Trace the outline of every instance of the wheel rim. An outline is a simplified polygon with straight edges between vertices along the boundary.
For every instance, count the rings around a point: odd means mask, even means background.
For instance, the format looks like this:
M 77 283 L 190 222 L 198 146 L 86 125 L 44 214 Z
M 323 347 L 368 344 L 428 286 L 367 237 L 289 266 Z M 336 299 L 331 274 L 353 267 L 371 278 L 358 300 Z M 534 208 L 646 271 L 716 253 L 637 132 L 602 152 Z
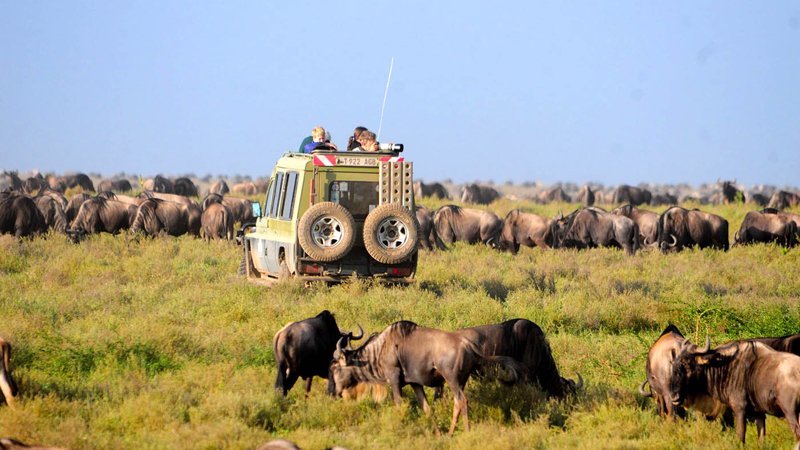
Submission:
M 330 216 L 322 216 L 313 223 L 311 230 L 313 241 L 319 246 L 325 248 L 335 247 L 337 245 L 341 242 L 344 235 L 344 231 L 341 222 L 335 218 Z
M 407 225 L 397 218 L 393 217 L 384 220 L 380 223 L 376 231 L 376 235 L 381 246 L 386 249 L 394 249 L 401 248 L 408 240 L 409 233 Z

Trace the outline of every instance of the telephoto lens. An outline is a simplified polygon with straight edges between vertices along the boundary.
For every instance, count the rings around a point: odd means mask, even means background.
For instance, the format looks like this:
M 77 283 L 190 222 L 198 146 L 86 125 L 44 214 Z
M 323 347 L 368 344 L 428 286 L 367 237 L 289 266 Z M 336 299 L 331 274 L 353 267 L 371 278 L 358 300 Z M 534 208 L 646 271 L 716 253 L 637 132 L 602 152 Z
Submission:
M 380 143 L 379 146 L 379 150 L 383 151 L 387 151 L 402 152 L 403 150 L 403 144 L 385 143 Z

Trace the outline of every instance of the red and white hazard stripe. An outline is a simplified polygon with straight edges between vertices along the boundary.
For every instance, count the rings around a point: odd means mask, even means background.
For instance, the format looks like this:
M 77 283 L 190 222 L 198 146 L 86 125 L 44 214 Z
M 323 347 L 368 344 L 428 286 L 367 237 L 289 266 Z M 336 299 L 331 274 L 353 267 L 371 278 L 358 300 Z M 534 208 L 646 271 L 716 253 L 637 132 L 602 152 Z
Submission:
M 313 164 L 316 166 L 326 166 L 328 167 L 336 165 L 336 159 L 335 155 L 313 155 Z
M 388 157 L 381 157 L 380 160 L 382 162 L 389 162 L 393 163 L 398 162 L 402 162 L 404 161 L 404 157 L 390 157 L 386 156 Z

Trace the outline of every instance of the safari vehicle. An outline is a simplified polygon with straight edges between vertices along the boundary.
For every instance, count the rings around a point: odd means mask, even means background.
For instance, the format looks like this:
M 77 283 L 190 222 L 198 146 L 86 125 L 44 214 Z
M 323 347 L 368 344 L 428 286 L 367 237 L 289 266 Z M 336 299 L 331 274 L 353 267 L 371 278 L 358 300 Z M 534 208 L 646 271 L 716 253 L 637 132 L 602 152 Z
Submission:
M 310 153 L 285 153 L 278 161 L 272 173 L 264 204 L 253 203 L 255 223 L 245 224 L 239 234 L 244 248 L 239 273 L 250 278 L 283 279 L 295 277 L 307 280 L 339 281 L 348 277 L 372 277 L 391 282 L 409 282 L 413 280 L 417 264 L 418 231 L 414 210 L 412 163 L 399 156 L 403 145 L 397 144 L 378 152 L 339 152 L 326 150 Z

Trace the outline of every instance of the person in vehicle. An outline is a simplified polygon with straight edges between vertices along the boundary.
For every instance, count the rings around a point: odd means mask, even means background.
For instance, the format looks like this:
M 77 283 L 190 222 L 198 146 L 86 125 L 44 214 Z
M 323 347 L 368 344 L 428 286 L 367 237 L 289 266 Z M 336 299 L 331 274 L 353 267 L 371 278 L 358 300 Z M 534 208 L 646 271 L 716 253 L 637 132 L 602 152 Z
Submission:
M 358 142 L 360 143 L 359 147 L 353 149 L 353 151 L 376 152 L 378 151 L 378 144 L 376 140 L 376 134 L 370 131 L 366 130 L 360 134 Z
M 312 131 L 312 142 L 304 146 L 304 153 L 310 153 L 316 150 L 336 150 L 336 146 L 328 141 L 326 143 L 326 130 L 320 126 L 316 126 Z
M 365 127 L 361 126 L 357 126 L 354 130 L 353 134 L 349 138 L 348 142 L 347 151 L 352 151 L 356 148 L 360 146 L 359 139 L 360 135 L 365 131 L 369 130 Z

